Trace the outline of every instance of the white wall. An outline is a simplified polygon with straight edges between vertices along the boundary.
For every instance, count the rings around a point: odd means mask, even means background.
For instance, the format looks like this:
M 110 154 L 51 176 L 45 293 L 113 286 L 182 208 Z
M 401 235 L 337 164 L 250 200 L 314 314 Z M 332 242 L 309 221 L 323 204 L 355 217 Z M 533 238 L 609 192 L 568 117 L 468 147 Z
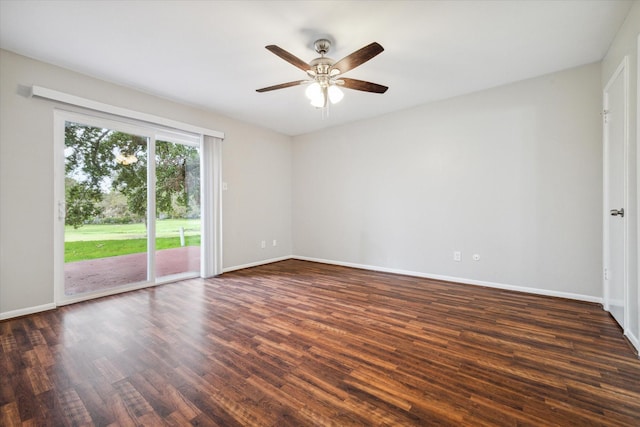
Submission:
M 640 2 L 636 1 L 610 47 L 608 52 L 602 62 L 602 90 L 624 57 L 628 55 L 629 61 L 629 169 L 631 173 L 629 179 L 628 209 L 629 213 L 627 218 L 629 233 L 628 237 L 629 265 L 629 294 L 630 300 L 628 334 L 631 341 L 640 351 L 640 286 L 638 272 L 639 255 L 638 242 L 638 211 L 640 207 L 638 197 L 638 191 L 640 187 L 637 180 L 638 160 L 638 91 L 638 36 L 640 32 Z
M 224 269 L 259 261 L 291 255 L 291 138 L 211 113 L 152 96 L 0 50 L 0 318 L 53 303 L 53 247 L 54 213 L 53 188 L 53 113 L 56 103 L 24 96 L 23 86 L 39 85 L 94 100 L 225 132 L 226 138 L 223 144 L 223 181 L 228 182 L 229 190 L 223 193 L 223 224 Z M 278 246 L 259 249 L 259 241 L 278 239 Z
M 293 138 L 293 222 L 294 254 L 303 257 L 502 285 L 506 285 L 596 301 L 601 301 L 602 172 L 600 63 L 585 66 L 320 132 Z M 453 262 L 453 250 L 462 251 L 462 262 Z M 476 262 L 471 258 L 476 252 L 482 258 Z

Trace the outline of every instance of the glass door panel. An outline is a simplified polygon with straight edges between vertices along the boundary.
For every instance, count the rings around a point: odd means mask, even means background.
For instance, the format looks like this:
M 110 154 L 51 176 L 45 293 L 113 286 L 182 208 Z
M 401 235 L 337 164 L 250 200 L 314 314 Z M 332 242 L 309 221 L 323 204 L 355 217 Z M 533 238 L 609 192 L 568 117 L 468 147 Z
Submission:
M 168 281 L 178 276 L 198 275 L 200 271 L 200 220 L 201 216 L 200 197 L 200 148 L 194 146 L 159 140 L 155 145 L 156 199 L 155 246 L 156 250 L 155 271 L 157 281 Z
M 64 243 L 65 248 L 64 283 L 64 295 L 73 295 L 104 290 L 133 283 L 148 281 L 147 194 L 149 138 L 115 130 L 69 122 L 65 122 L 65 220 Z

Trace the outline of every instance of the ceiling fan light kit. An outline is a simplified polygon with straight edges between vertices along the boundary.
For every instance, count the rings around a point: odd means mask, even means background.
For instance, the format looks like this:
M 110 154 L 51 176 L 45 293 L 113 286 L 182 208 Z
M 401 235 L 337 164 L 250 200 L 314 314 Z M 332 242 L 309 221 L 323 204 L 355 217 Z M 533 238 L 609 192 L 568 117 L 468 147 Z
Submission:
M 380 44 L 374 42 L 356 51 L 336 62 L 325 55 L 329 52 L 332 43 L 326 39 L 319 39 L 314 44 L 315 51 L 321 56 L 312 60 L 308 64 L 294 55 L 275 45 L 269 45 L 265 48 L 308 74 L 309 79 L 285 83 L 258 89 L 260 93 L 303 84 L 308 84 L 305 94 L 310 101 L 311 106 L 325 110 L 329 104 L 336 104 L 343 99 L 344 93 L 338 86 L 350 89 L 374 93 L 385 93 L 389 87 L 365 81 L 340 77 L 341 75 L 373 58 L 384 50 Z
M 314 80 L 306 89 L 305 94 L 310 101 L 311 105 L 317 108 L 324 108 L 327 104 L 327 99 L 331 104 L 335 104 L 343 100 L 344 94 L 335 84 L 329 83 L 328 85 L 324 85 Z

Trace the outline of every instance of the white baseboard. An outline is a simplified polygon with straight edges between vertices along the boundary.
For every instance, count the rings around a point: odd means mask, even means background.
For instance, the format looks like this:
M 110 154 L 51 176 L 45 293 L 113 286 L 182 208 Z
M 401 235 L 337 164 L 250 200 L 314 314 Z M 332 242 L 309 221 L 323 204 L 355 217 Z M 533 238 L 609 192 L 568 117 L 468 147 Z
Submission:
M 543 289 L 526 287 L 454 277 L 404 270 L 346 262 L 301 256 L 292 255 L 258 261 L 246 264 L 223 268 L 223 273 L 244 269 L 291 259 L 295 259 L 326 264 L 335 265 L 409 276 L 467 284 L 521 292 L 526 293 L 565 298 L 575 300 L 603 304 L 602 298 L 579 294 L 554 291 Z M 8 319 L 49 310 L 57 308 L 55 303 L 48 304 L 0 313 L 0 320 Z M 640 352 L 640 342 L 637 337 L 629 333 L 627 336 L 636 349 Z
M 556 297 L 595 303 L 603 304 L 603 299 L 598 297 L 536 288 L 525 287 L 470 279 L 457 277 L 429 274 L 419 272 L 367 265 L 301 256 L 294 256 L 290 258 L 301 260 L 343 266 L 362 269 L 396 274 L 423 278 L 453 282 L 494 288 L 514 291 L 533 294 Z
M 251 263 L 235 266 L 227 267 L 223 268 L 223 273 L 244 269 L 272 263 L 286 260 L 294 258 L 292 255 L 275 258 L 258 261 Z
M 56 304 L 52 303 L 36 306 L 10 311 L 0 313 L 0 320 L 4 320 L 8 319 L 27 315 L 45 311 L 51 310 L 56 308 Z
M 640 340 L 634 335 L 630 331 L 626 331 L 624 335 L 626 336 L 629 341 L 634 347 L 636 351 L 638 357 L 640 360 Z

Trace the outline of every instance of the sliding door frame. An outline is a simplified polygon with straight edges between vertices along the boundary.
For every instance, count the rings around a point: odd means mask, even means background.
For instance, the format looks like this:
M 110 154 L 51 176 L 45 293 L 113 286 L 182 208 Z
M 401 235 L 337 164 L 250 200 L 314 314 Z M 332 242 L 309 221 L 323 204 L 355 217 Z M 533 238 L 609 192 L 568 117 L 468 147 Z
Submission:
M 148 138 L 148 150 L 149 165 L 154 157 L 155 144 L 157 140 L 180 143 L 200 147 L 201 183 L 201 267 L 199 272 L 201 277 L 210 277 L 221 272 L 222 254 L 217 251 L 222 249 L 221 240 L 221 225 L 214 222 L 216 218 L 220 218 L 221 206 L 219 195 L 220 176 L 219 163 L 219 143 L 211 147 L 205 143 L 205 137 L 177 129 L 168 129 L 162 126 L 93 111 L 88 112 L 54 109 L 54 269 L 54 286 L 55 304 L 59 306 L 119 293 L 159 285 L 173 280 L 157 280 L 155 273 L 155 196 L 147 198 L 148 232 L 147 251 L 147 279 L 142 282 L 133 283 L 104 290 L 74 295 L 65 295 L 64 271 L 65 195 L 64 181 L 65 175 L 65 124 L 70 122 L 111 129 L 141 136 Z M 155 194 L 156 173 L 155 168 L 147 166 L 147 176 L 148 194 Z M 172 278 L 178 280 L 189 277 L 197 277 L 197 274 L 187 274 Z

